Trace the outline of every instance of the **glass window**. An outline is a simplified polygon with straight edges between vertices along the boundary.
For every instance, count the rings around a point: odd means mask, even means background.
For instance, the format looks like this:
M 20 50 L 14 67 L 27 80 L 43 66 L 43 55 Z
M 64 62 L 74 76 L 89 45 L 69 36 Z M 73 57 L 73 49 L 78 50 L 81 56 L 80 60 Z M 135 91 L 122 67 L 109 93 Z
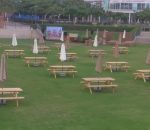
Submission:
M 148 4 L 146 4 L 146 8 L 149 9 L 150 7 L 150 5 Z
M 146 9 L 145 8 L 145 4 L 143 3 L 138 3 L 137 5 L 137 9 L 140 10 Z
M 132 9 L 132 3 L 121 3 L 121 9 Z

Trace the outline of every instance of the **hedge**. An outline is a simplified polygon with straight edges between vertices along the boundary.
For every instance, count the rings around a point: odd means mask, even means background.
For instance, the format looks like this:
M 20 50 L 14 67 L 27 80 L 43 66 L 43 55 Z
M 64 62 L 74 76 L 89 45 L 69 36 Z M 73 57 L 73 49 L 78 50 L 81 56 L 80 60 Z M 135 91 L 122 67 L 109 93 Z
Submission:
M 103 31 L 105 29 L 108 31 L 122 32 L 123 30 L 127 30 L 125 31 L 130 32 L 136 28 L 135 26 L 120 25 L 119 26 L 115 25 L 117 26 L 111 25 L 72 25 L 68 24 L 70 25 L 62 24 L 42 24 L 40 25 L 43 31 L 44 30 L 46 29 L 46 26 L 60 26 L 64 28 L 64 31 L 76 30 L 77 31 L 85 31 L 87 28 L 89 31 L 93 30 L 91 31 L 97 31 L 95 30 L 99 29 L 99 31 Z

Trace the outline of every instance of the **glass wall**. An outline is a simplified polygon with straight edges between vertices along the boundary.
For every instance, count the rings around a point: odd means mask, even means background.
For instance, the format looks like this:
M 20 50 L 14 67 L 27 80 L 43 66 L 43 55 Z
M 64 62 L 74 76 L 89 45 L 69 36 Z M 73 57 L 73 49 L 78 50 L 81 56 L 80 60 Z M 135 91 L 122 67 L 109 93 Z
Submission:
M 138 3 L 137 6 L 137 10 L 141 10 L 145 9 L 145 4 L 143 3 Z
M 110 9 L 130 9 L 131 11 L 132 7 L 132 4 L 130 3 L 114 3 L 110 4 Z

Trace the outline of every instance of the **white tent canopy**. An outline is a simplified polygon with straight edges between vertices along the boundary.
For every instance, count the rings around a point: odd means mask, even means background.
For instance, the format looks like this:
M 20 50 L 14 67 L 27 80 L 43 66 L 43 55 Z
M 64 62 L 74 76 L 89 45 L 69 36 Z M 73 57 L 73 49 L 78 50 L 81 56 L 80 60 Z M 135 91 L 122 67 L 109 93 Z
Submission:
M 94 42 L 93 46 L 96 47 L 98 46 L 97 34 L 96 36 L 95 34 Z
M 17 46 L 17 43 L 16 34 L 13 34 L 12 41 L 12 46 Z
M 37 39 L 34 39 L 34 41 L 33 52 L 34 54 L 38 54 L 38 50 Z
M 61 41 L 63 42 L 64 40 L 64 32 L 62 30 L 60 40 Z
M 123 34 L 123 38 L 126 38 L 126 30 L 124 30 Z
M 66 44 L 62 43 L 60 53 L 60 59 L 61 61 L 65 61 L 67 59 L 66 54 L 65 45 Z

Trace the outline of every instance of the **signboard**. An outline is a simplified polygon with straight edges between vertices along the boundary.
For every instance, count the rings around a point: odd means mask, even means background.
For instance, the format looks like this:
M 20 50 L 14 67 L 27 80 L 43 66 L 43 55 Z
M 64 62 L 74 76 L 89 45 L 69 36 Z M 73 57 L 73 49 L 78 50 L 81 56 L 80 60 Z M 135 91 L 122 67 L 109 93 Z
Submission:
M 110 3 L 150 3 L 150 0 L 110 0 Z
M 72 37 L 77 38 L 78 36 L 78 34 L 74 33 L 69 33 L 69 37 Z
M 63 30 L 62 31 L 62 27 L 59 27 L 49 26 L 47 27 L 46 28 L 46 34 L 45 38 L 48 40 L 60 40 L 61 34 Z

